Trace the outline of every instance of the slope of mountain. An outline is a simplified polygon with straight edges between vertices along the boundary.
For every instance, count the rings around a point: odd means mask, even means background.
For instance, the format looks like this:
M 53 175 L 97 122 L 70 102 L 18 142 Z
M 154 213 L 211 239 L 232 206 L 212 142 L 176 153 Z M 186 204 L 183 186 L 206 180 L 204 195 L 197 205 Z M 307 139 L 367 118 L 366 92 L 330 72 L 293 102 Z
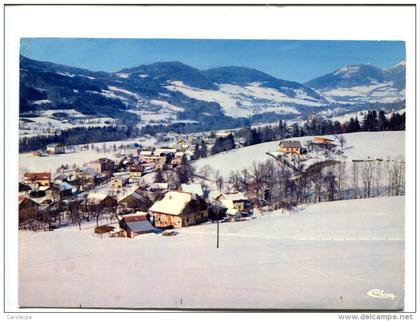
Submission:
M 405 60 L 396 65 L 388 68 L 379 68 L 369 64 L 353 65 L 345 66 L 330 73 L 306 82 L 305 85 L 317 91 L 332 103 L 372 103 L 376 102 L 387 103 L 405 99 Z
M 228 66 L 206 70 L 199 70 L 179 62 L 160 62 L 121 70 L 117 72 L 96 72 L 68 66 L 34 60 L 20 56 L 20 111 L 22 127 L 28 134 L 43 126 L 48 130 L 52 126 L 67 128 L 74 126 L 100 126 L 117 123 L 146 125 L 151 124 L 169 124 L 180 122 L 193 124 L 199 129 L 213 129 L 242 126 L 256 121 L 271 121 L 301 117 L 314 111 L 323 111 L 336 108 L 359 108 L 375 101 L 384 103 L 396 101 L 404 97 L 405 77 L 405 64 L 402 63 L 384 70 L 370 65 L 347 66 L 305 84 L 279 79 L 257 70 L 243 67 Z
M 38 116 L 44 116 L 46 110 L 74 110 L 90 117 L 106 117 L 145 124 L 151 123 L 186 122 L 235 126 L 256 115 L 267 115 L 271 117 L 293 117 L 316 107 L 327 106 L 328 102 L 313 90 L 298 83 L 279 79 L 256 70 L 242 67 L 224 67 L 202 71 L 178 62 L 162 62 L 123 69 L 115 73 L 97 72 L 29 59 L 21 56 L 20 64 L 21 76 L 20 112 L 27 117 L 34 113 Z

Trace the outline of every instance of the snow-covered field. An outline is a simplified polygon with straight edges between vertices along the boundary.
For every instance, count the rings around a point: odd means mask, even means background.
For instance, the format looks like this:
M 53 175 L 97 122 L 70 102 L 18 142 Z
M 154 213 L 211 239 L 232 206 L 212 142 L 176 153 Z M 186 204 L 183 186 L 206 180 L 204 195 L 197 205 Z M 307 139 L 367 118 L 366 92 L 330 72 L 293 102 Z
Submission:
M 19 154 L 19 168 L 24 168 L 30 171 L 49 171 L 53 172 L 62 165 L 67 165 L 71 166 L 74 164 L 81 166 L 85 163 L 95 160 L 102 157 L 106 157 L 111 159 L 115 159 L 115 154 L 112 150 L 112 146 L 115 144 L 116 146 L 125 145 L 136 143 L 146 146 L 152 146 L 156 141 L 155 137 L 144 139 L 138 139 L 123 141 L 111 141 L 103 143 L 94 143 L 93 145 L 97 147 L 101 150 L 104 144 L 110 151 L 104 153 L 102 152 L 98 153 L 94 150 L 85 150 L 76 152 L 72 152 L 64 154 L 49 155 L 48 157 L 35 157 L 30 153 L 23 153 Z M 75 147 L 80 148 L 80 144 Z M 135 152 L 134 148 L 131 152 Z
M 180 229 L 180 234 L 173 237 L 163 237 L 158 234 L 149 234 L 130 239 L 105 238 L 99 239 L 92 235 L 93 229 L 67 228 L 50 232 L 19 232 L 19 304 L 24 307 L 109 307 L 148 308 L 250 308 L 303 309 L 402 309 L 404 300 L 404 197 L 380 198 L 322 203 L 310 206 L 295 214 L 287 215 L 276 212 L 259 217 L 250 221 L 220 224 L 220 249 L 216 248 L 216 224 L 210 224 Z M 375 288 L 396 296 L 392 299 L 372 297 L 366 294 Z
M 383 83 L 373 83 L 369 85 L 346 87 L 319 89 L 318 92 L 322 95 L 334 101 L 339 103 L 356 102 L 367 102 L 375 103 L 373 102 L 389 103 L 405 99 L 405 90 L 399 90 L 393 86 L 393 82 L 385 82 Z
M 344 152 L 349 161 L 353 159 L 363 160 L 368 158 L 399 159 L 405 159 L 405 131 L 396 131 L 392 132 L 363 132 L 344 134 L 346 141 Z M 194 163 L 198 170 L 206 165 L 210 165 L 213 169 L 218 170 L 223 177 L 228 177 L 231 171 L 239 170 L 250 167 L 254 161 L 259 162 L 274 158 L 265 153 L 278 151 L 279 141 L 275 141 L 237 149 L 201 159 Z M 304 142 L 312 137 L 305 137 L 293 138 L 293 140 L 298 140 Z M 332 136 L 325 136 L 332 138 Z
M 50 135 L 57 131 L 79 127 L 102 127 L 111 125 L 115 123 L 114 119 L 107 117 L 103 117 L 91 118 L 73 109 L 65 110 L 67 109 L 51 109 L 39 112 L 39 117 L 21 117 L 19 124 L 19 137 L 29 137 L 41 135 Z M 68 118 L 64 117 L 57 119 L 52 116 L 56 113 L 66 114 Z M 22 119 L 28 120 L 26 122 Z
M 299 114 L 294 105 L 299 104 L 307 106 L 317 107 L 322 106 L 322 102 L 318 101 L 308 96 L 300 90 L 295 90 L 296 97 L 292 98 L 273 88 L 260 87 L 261 83 L 253 83 L 246 86 L 242 86 L 230 84 L 220 84 L 219 90 L 207 90 L 188 86 L 180 81 L 173 81 L 167 88 L 174 91 L 178 91 L 189 97 L 200 100 L 211 102 L 216 102 L 220 104 L 225 115 L 232 117 L 248 117 L 256 113 L 265 112 L 275 112 L 281 114 Z

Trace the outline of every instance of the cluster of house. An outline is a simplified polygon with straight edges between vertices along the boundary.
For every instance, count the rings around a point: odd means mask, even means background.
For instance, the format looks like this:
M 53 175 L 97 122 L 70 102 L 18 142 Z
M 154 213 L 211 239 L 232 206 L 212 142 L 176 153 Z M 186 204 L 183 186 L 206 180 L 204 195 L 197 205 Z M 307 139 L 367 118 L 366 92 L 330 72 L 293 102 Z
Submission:
M 328 150 L 334 149 L 336 147 L 335 140 L 325 137 L 319 136 L 315 136 L 313 140 L 308 143 L 306 147 L 303 147 L 301 141 L 295 140 L 284 140 L 279 143 L 279 151 L 284 154 L 292 154 L 300 156 L 307 153 L 308 151 L 323 150 L 327 149 Z
M 48 208 L 54 208 L 60 211 L 60 207 L 71 201 L 76 200 L 105 209 L 114 209 L 120 220 L 122 230 L 115 232 L 124 236 L 131 236 L 152 231 L 157 228 L 176 228 L 203 223 L 208 220 L 208 212 L 209 204 L 216 205 L 222 208 L 225 215 L 232 220 L 240 217 L 251 206 L 243 193 L 227 193 L 209 197 L 209 191 L 204 192 L 201 184 L 183 184 L 176 190 L 167 183 L 155 183 L 143 186 L 139 182 L 138 178 L 145 173 L 158 169 L 177 166 L 186 160 L 188 154 L 173 148 L 163 147 L 152 150 L 140 150 L 136 156 L 122 157 L 118 162 L 104 157 L 91 162 L 83 168 L 63 169 L 54 176 L 49 172 L 25 172 L 19 184 L 19 220 L 23 226 L 27 218 L 32 218 L 41 210 Z
M 139 234 L 153 232 L 157 229 L 188 227 L 206 222 L 209 218 L 209 204 L 216 205 L 222 209 L 222 216 L 232 220 L 239 218 L 249 211 L 250 204 L 244 194 L 239 192 L 233 193 L 222 193 L 213 198 L 208 197 L 208 191 L 204 192 L 201 184 L 182 184 L 178 190 L 171 190 L 163 183 L 160 189 L 153 190 L 145 187 L 138 187 L 119 197 L 112 196 L 106 193 L 93 191 L 87 192 L 84 199 L 89 204 L 105 208 L 113 208 L 118 216 L 120 229 L 113 234 L 119 236 L 133 237 Z M 26 192 L 19 193 L 19 222 L 24 222 L 26 218 L 33 216 L 40 208 L 52 205 L 47 203 L 39 203 Z M 43 186 L 52 186 L 49 175 L 31 173 L 32 182 L 36 181 Z
M 145 171 L 149 172 L 161 169 L 169 169 L 181 165 L 185 161 L 189 161 L 193 153 L 188 149 L 189 145 L 180 141 L 180 146 L 174 147 L 161 147 L 150 149 L 138 150 L 138 154 L 140 161 L 143 166 Z
M 174 159 L 173 164 L 181 161 L 183 154 L 190 158 L 193 154 L 194 145 L 200 144 L 204 141 L 209 149 L 213 146 L 217 138 L 226 137 L 233 133 L 230 131 L 223 130 L 212 133 L 199 133 L 181 134 L 173 132 L 163 133 L 159 133 L 154 136 L 160 145 L 166 145 L 170 147 L 159 147 L 143 150 L 141 156 L 148 164 L 159 164 L 159 166 L 168 165 L 161 156 L 162 153 L 175 155 L 168 155 Z M 72 146 L 66 146 L 61 143 L 53 143 L 45 146 L 44 150 L 38 150 L 33 152 L 32 155 L 38 157 L 60 154 L 65 154 Z M 149 135 L 146 135 L 138 139 L 139 143 L 143 140 L 147 140 L 153 137 Z M 237 143 L 241 145 L 245 144 L 243 139 L 239 139 Z M 85 145 L 79 147 L 82 151 Z M 135 143 L 133 145 L 139 146 L 139 144 Z

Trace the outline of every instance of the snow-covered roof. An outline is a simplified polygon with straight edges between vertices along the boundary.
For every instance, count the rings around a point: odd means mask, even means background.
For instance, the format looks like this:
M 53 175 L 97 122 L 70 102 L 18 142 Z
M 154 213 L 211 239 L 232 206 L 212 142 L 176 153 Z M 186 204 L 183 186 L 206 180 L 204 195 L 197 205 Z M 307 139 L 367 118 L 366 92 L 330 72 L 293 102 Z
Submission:
M 226 137 L 232 134 L 231 132 L 227 131 L 219 131 L 221 132 L 217 132 L 215 133 L 216 137 Z
M 61 146 L 64 146 L 64 144 L 60 143 L 50 143 L 52 144 L 48 144 L 47 147 L 47 148 L 51 148 L 49 147 L 53 148 Z
M 59 191 L 63 191 L 68 190 L 73 188 L 73 186 L 66 182 L 61 182 L 57 183 L 54 183 L 54 187 L 56 187 Z
M 88 194 L 87 199 L 88 201 L 99 202 L 103 201 L 108 195 L 104 193 L 98 193 L 92 192 Z
M 181 189 L 183 192 L 194 193 L 200 196 L 202 196 L 204 195 L 203 190 L 200 184 L 181 184 Z
M 126 198 L 130 196 L 135 198 L 141 201 L 143 201 L 145 198 L 146 197 L 142 195 L 137 192 L 136 189 L 134 190 L 131 189 L 126 192 L 123 192 L 120 196 L 118 200 L 118 202 L 120 202 L 124 200 Z
M 98 175 L 98 173 L 95 169 L 88 167 L 84 168 L 81 171 L 82 174 L 87 175 L 94 176 Z
M 117 178 L 126 177 L 128 178 L 129 176 L 129 172 L 117 172 L 113 173 L 114 177 Z
M 143 216 L 145 216 L 149 213 L 141 211 L 138 211 L 134 214 L 133 215 Z
M 53 178 L 54 182 L 56 180 L 60 180 L 67 179 L 69 176 L 63 173 L 61 173 L 57 175 Z
M 302 148 L 302 146 L 300 142 L 301 141 L 281 141 L 280 144 L 281 147 L 288 148 Z
M 221 195 L 223 199 L 227 200 L 236 201 L 247 200 L 247 198 L 242 192 L 238 192 L 236 193 L 226 193 Z
M 168 189 L 168 185 L 169 187 L 168 183 L 153 183 L 151 187 L 154 189 Z
M 237 209 L 233 208 L 229 208 L 226 210 L 226 214 L 232 216 L 234 216 L 238 214 L 239 212 Z
M 119 176 L 113 177 L 111 181 L 126 181 L 130 178 L 127 176 L 121 176 L 123 175 Z
M 150 210 L 150 211 L 173 215 L 177 215 L 181 214 L 184 209 L 192 199 L 192 195 L 189 193 L 174 191 L 170 191 L 165 194 L 163 199 L 154 203 Z
M 177 150 L 175 148 L 165 147 L 159 147 L 161 148 L 156 148 L 156 151 L 155 149 L 156 154 L 165 153 L 175 153 Z

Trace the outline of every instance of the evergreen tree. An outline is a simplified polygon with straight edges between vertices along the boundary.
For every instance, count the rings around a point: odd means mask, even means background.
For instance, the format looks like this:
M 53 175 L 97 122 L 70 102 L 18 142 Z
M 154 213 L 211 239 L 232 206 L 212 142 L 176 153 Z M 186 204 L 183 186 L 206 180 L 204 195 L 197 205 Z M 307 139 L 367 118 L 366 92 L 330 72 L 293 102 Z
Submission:
M 388 122 L 386 118 L 385 113 L 382 109 L 379 113 L 378 118 L 378 129 L 379 131 L 383 131 L 386 130 L 388 126 Z
M 361 127 L 357 116 L 356 115 L 354 126 L 354 132 L 357 132 L 361 130 Z
M 200 157 L 201 159 L 200 146 L 199 144 L 195 144 L 193 155 L 194 160 L 198 160 Z
M 207 157 L 208 155 L 208 148 L 206 142 L 204 140 L 201 142 L 200 149 L 200 157 Z

